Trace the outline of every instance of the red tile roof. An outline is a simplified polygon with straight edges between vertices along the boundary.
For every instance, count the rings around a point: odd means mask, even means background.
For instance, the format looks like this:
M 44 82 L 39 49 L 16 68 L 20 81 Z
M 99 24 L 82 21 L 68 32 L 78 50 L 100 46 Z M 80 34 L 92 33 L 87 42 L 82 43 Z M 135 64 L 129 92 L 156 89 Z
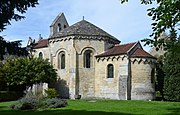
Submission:
M 138 42 L 134 42 L 132 43 L 125 44 L 119 45 L 115 45 L 113 48 L 109 49 L 103 53 L 98 55 L 95 56 L 97 57 L 101 57 L 112 56 L 124 54 L 127 54 L 128 50 L 129 50 Z
M 137 48 L 131 56 L 131 57 L 135 57 L 140 58 L 138 57 L 143 58 L 143 57 L 146 58 L 155 58 L 156 60 L 156 58 L 147 52 L 140 48 Z
M 38 43 L 34 44 L 33 47 L 33 48 L 37 49 L 35 48 L 39 48 L 48 47 L 48 39 L 41 39 L 43 40 L 39 40 Z

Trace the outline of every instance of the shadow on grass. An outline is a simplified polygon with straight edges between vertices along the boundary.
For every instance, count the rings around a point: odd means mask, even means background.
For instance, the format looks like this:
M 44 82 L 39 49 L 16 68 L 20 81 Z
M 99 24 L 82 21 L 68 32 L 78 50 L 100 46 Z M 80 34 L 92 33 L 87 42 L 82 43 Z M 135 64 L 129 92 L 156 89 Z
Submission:
M 180 115 L 180 107 L 176 108 L 172 108 L 166 109 L 172 113 L 166 114 L 167 115 Z
M 93 111 L 77 110 L 70 110 L 72 109 L 67 110 L 63 110 L 59 109 L 61 110 L 53 110 L 37 111 L 24 111 L 8 110 L 4 110 L 0 111 L 0 115 L 59 115 L 57 114 L 62 115 L 134 115 L 132 114 L 121 113 L 109 112 Z

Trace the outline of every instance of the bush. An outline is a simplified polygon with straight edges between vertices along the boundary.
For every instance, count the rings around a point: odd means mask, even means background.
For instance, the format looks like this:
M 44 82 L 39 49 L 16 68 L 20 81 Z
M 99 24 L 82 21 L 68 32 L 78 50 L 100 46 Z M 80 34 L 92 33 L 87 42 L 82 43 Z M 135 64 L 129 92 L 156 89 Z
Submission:
M 50 99 L 47 99 L 44 101 L 45 107 L 52 108 L 57 108 L 66 107 L 67 105 L 67 101 L 62 99 L 54 98 Z
M 48 98 L 54 98 L 58 96 L 59 96 L 57 92 L 54 88 L 47 88 L 49 89 L 45 90 L 45 94 L 46 93 Z
M 53 99 L 48 98 L 40 97 L 36 95 L 35 96 L 32 92 L 28 92 L 25 96 L 16 103 L 15 104 L 10 106 L 10 108 L 20 110 L 29 110 L 43 108 L 58 108 L 67 106 L 67 101 L 65 100 L 60 99 L 56 98 L 51 98 Z
M 24 97 L 18 101 L 18 102 L 13 105 L 9 106 L 14 109 L 23 110 L 36 109 L 38 106 L 38 102 L 39 104 L 38 100 L 39 101 L 37 97 L 35 95 L 34 96 L 32 92 L 28 92 L 25 96 L 26 97 Z
M 22 92 L 8 91 L 0 91 L 0 102 L 7 101 L 13 101 L 19 99 L 22 95 L 23 93 Z

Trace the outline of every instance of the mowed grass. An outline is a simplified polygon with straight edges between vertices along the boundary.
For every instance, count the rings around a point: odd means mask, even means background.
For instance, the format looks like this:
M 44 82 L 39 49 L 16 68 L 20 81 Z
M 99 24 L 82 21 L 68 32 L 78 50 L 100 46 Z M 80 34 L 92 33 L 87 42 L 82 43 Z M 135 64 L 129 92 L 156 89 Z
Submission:
M 43 110 L 31 111 L 23 111 L 13 110 L 7 107 L 10 105 L 15 102 L 1 102 L 0 105 L 0 115 L 180 115 L 180 102 L 167 102 L 147 101 L 129 101 L 111 100 L 68 100 L 68 106 L 64 108 L 52 109 Z

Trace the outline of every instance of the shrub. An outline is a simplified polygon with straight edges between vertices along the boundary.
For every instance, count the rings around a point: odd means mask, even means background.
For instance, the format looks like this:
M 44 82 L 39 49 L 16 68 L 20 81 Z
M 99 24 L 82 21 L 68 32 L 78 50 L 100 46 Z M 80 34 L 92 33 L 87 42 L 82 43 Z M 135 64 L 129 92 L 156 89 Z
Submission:
M 30 58 L 18 58 L 11 60 L 7 60 L 3 66 L 2 69 L 3 72 L 6 73 L 3 77 L 5 78 L 6 82 L 7 85 L 8 83 L 8 87 L 12 87 L 21 85 L 23 86 L 31 86 L 36 83 L 48 83 L 56 81 L 57 77 L 57 75 L 56 71 L 50 63 L 46 60 L 38 58 L 28 59 Z M 27 87 L 23 87 L 25 88 Z
M 65 100 L 60 99 L 56 98 L 51 98 L 53 99 L 47 98 L 41 97 L 41 98 L 35 95 L 32 92 L 28 92 L 25 96 L 16 103 L 10 106 L 10 108 L 20 110 L 28 110 L 42 108 L 58 108 L 67 106 L 67 101 Z
M 55 108 L 66 107 L 67 105 L 67 101 L 62 99 L 57 98 L 53 98 L 51 99 L 47 99 L 44 101 L 45 107 L 51 108 Z
M 12 109 L 25 110 L 34 109 L 38 108 L 39 101 L 38 97 L 33 94 L 32 92 L 28 92 L 25 96 L 16 103 L 15 104 L 10 106 Z
M 49 89 L 45 90 L 45 94 L 46 93 L 48 98 L 54 98 L 58 96 L 59 96 L 57 92 L 54 88 L 47 88 Z

